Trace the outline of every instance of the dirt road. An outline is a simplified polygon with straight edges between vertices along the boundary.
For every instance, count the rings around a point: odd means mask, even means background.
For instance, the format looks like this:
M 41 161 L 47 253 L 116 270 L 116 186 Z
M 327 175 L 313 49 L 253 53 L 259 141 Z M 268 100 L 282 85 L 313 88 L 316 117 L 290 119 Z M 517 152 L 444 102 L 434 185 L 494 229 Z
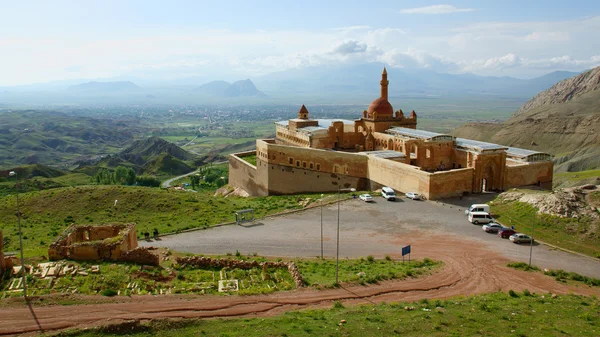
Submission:
M 131 298 L 115 298 L 114 302 L 101 304 L 32 307 L 32 311 L 20 302 L 0 308 L 0 334 L 37 333 L 41 331 L 53 331 L 68 328 L 80 328 L 118 323 L 130 320 L 141 320 L 161 318 L 197 318 L 275 315 L 285 311 L 311 307 L 331 307 L 333 301 L 339 300 L 351 305 L 384 301 L 415 301 L 423 298 L 436 299 L 514 289 L 520 291 L 527 289 L 533 292 L 563 294 L 571 292 L 588 295 L 593 294 L 600 296 L 600 289 L 569 287 L 541 274 L 518 271 L 505 267 L 508 260 L 475 241 L 467 240 L 452 240 L 450 245 L 447 236 L 413 233 L 415 249 L 414 259 L 426 256 L 445 262 L 443 269 L 436 273 L 423 278 L 384 282 L 373 286 L 353 286 L 322 291 L 306 289 L 256 296 L 135 296 Z M 401 243 L 404 239 L 401 235 L 392 239 Z M 429 247 L 426 251 L 422 247 Z

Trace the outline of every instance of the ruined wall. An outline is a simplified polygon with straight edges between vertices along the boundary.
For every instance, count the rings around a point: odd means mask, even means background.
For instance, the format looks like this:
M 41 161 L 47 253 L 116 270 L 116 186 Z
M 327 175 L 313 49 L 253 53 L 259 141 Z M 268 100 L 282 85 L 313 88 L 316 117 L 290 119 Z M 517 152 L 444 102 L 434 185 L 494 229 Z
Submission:
M 257 168 L 244 160 L 240 156 L 257 153 L 257 162 L 260 155 L 258 151 L 253 151 L 242 153 L 229 155 L 229 185 L 241 188 L 253 196 L 264 196 L 268 195 L 268 188 L 266 179 L 261 179 L 257 170 Z
M 71 225 L 51 244 L 48 250 L 50 260 L 68 259 L 77 260 L 118 260 L 122 253 L 134 249 L 138 246 L 135 224 L 114 224 L 112 225 L 101 225 L 97 226 L 87 225 Z
M 416 192 L 422 194 L 429 199 L 429 182 L 431 174 L 420 170 L 416 167 L 402 163 L 375 157 L 370 157 L 368 164 L 369 177 L 371 181 L 384 186 L 388 186 L 397 191 L 404 192 Z
M 429 199 L 436 199 L 459 196 L 464 192 L 472 192 L 473 186 L 473 176 L 474 168 L 465 168 L 461 169 L 457 169 L 448 171 L 440 171 L 430 174 L 429 193 Z
M 538 185 L 539 181 L 540 186 L 546 189 L 552 189 L 553 169 L 553 162 L 549 161 L 540 162 L 516 164 L 516 162 L 509 162 L 513 165 L 506 165 L 506 171 L 504 175 L 505 179 L 504 184 L 505 189 L 522 186 L 531 185 Z

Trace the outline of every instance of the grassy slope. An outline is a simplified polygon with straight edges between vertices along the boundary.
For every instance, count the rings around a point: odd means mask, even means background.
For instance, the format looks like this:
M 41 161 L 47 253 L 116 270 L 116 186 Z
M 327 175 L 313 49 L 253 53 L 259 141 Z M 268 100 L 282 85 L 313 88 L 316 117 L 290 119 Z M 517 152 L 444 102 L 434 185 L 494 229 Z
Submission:
M 579 186 L 586 184 L 600 184 L 600 170 L 588 170 L 584 171 L 574 172 L 569 172 L 555 173 L 553 179 L 553 184 L 555 188 L 561 188 Z
M 155 188 L 117 186 L 79 186 L 25 193 L 20 194 L 25 253 L 29 256 L 47 255 L 47 245 L 53 241 L 57 235 L 71 223 L 88 224 L 119 222 L 136 222 L 138 236 L 143 237 L 142 233 L 157 228 L 160 233 L 172 232 L 186 229 L 207 227 L 220 223 L 234 221 L 233 211 L 250 208 L 255 209 L 255 218 L 285 210 L 302 208 L 297 199 L 307 195 L 275 196 L 254 198 L 222 197 L 213 197 L 214 191 L 200 191 L 196 193 L 171 191 Z M 5 239 L 11 240 L 5 247 L 5 251 L 16 251 L 18 246 L 18 237 L 16 213 L 16 198 L 12 195 L 0 198 L 0 223 Z M 320 195 L 311 196 L 315 201 Z M 118 200 L 117 207 L 113 207 L 115 200 Z
M 274 317 L 180 321 L 179 323 L 158 322 L 137 327 L 138 332 L 126 331 L 130 336 L 149 336 L 158 334 L 162 336 L 242 336 L 246 337 L 261 336 L 477 336 L 598 336 L 600 332 L 599 299 L 570 295 L 560 296 L 553 298 L 547 294 L 543 295 L 535 294 L 528 295 L 513 293 L 513 297 L 503 292 L 465 298 L 459 298 L 441 301 L 422 301 L 418 303 L 383 303 L 376 305 L 364 305 L 346 308 L 336 303 L 330 310 L 306 310 L 290 312 Z M 70 336 L 116 336 L 115 331 L 103 330 L 83 331 L 63 334 Z M 404 310 L 408 306 L 415 310 Z
M 571 218 L 564 218 L 541 214 L 537 214 L 538 209 L 526 203 L 514 201 L 510 202 L 504 202 L 498 199 L 493 202 L 492 211 L 495 218 L 505 226 L 514 226 L 518 231 L 531 235 L 533 224 L 535 225 L 535 238 L 550 244 L 570 250 L 582 253 L 591 256 L 600 257 L 600 227 L 597 220 L 595 222 L 588 218 L 575 219 Z

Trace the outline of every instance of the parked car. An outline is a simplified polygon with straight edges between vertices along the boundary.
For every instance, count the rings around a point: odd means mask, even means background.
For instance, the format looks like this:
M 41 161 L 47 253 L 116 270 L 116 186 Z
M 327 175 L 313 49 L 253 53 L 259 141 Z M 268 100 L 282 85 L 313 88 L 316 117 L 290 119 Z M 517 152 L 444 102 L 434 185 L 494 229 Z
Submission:
M 483 212 L 490 213 L 490 206 L 486 204 L 472 204 L 468 209 L 464 211 L 465 215 L 467 215 L 471 212 Z
M 408 192 L 404 195 L 408 198 L 415 200 L 422 200 L 424 199 L 423 196 L 417 193 L 413 192 Z
M 382 187 L 381 191 L 382 195 L 386 200 L 391 201 L 395 201 L 395 192 L 392 188 L 388 187 Z
M 512 235 L 509 237 L 509 240 L 515 243 L 530 243 L 534 240 L 532 238 L 525 234 L 521 233 L 517 233 Z
M 498 236 L 500 236 L 502 238 L 508 238 L 512 235 L 517 233 L 516 231 L 510 228 L 506 228 L 498 230 Z
M 505 227 L 497 223 L 488 223 L 490 224 L 483 225 L 482 228 L 485 232 L 490 233 L 496 233 L 500 230 L 505 228 Z
M 367 202 L 372 202 L 373 200 L 372 196 L 369 194 L 361 194 L 360 196 L 359 194 L 359 198 L 364 201 Z
M 488 213 L 484 212 L 470 212 L 468 216 L 468 221 L 476 225 L 481 224 L 485 224 L 494 222 L 494 220 Z

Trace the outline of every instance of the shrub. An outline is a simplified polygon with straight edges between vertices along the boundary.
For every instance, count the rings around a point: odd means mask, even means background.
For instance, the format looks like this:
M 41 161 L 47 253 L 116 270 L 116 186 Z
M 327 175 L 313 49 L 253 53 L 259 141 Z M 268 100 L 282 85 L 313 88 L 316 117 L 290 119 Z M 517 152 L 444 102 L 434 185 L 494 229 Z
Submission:
M 118 292 L 112 289 L 106 289 L 101 292 L 101 295 L 109 297 L 117 296 Z
M 390 261 L 391 261 L 391 257 L 388 255 L 386 255 L 385 258 L 385 260 Z
M 344 305 L 339 301 L 335 301 L 333 305 L 333 308 L 336 309 L 343 309 L 344 307 Z
M 533 296 L 531 292 L 527 289 L 526 288 L 523 292 L 523 295 L 526 296 Z
M 370 256 L 367 256 L 367 260 L 369 263 L 373 263 L 375 259 L 374 258 L 372 255 L 368 255 Z
M 519 297 L 518 292 L 517 294 L 514 290 L 510 289 L 508 293 L 511 297 L 517 298 Z

